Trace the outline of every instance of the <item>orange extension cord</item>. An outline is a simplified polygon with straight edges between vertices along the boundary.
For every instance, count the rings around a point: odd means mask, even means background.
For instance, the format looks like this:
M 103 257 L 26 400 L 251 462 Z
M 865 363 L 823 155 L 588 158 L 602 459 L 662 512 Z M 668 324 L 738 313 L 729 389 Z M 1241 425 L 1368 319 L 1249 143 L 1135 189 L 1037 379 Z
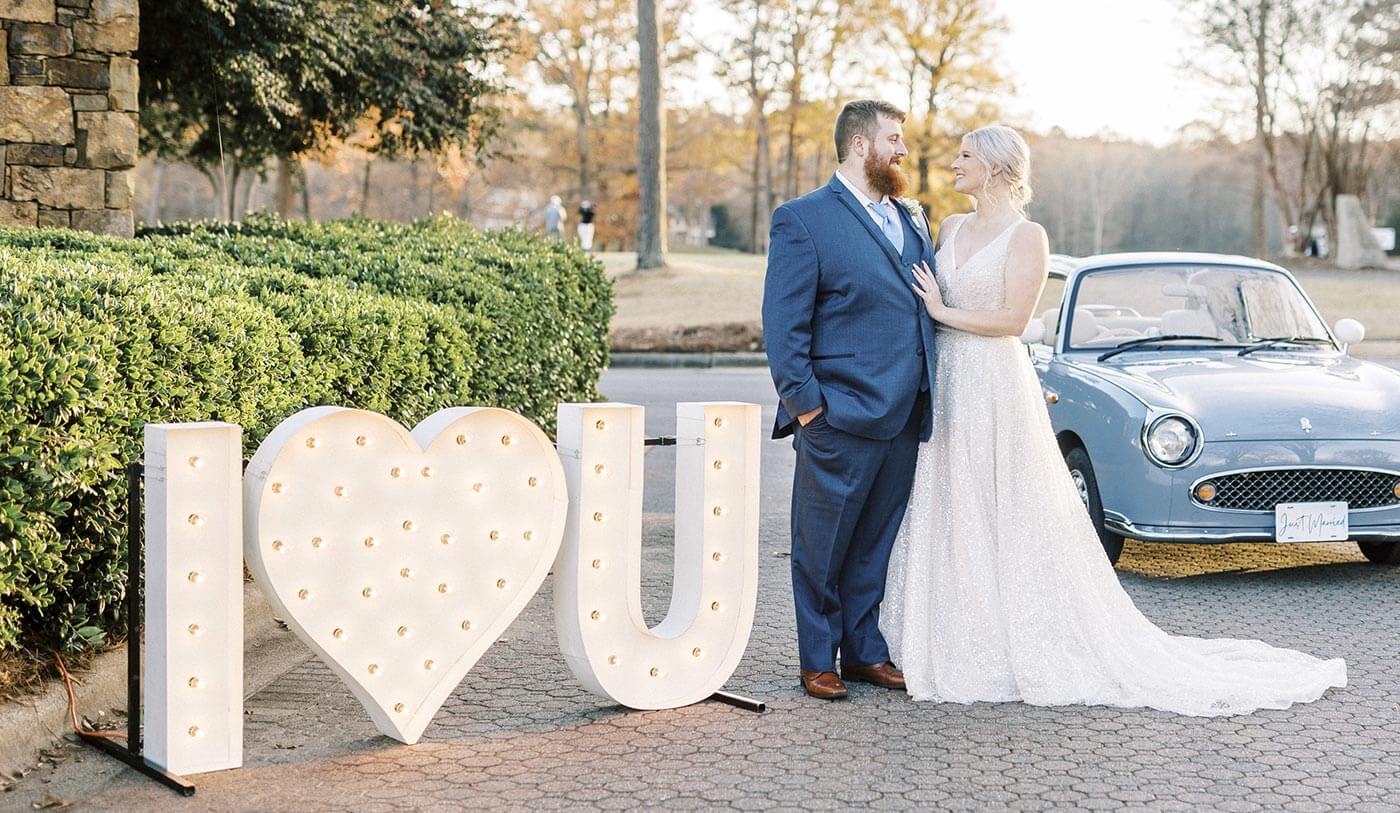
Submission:
M 126 740 L 127 736 L 123 733 L 92 730 L 83 728 L 79 722 L 76 709 L 76 701 L 72 679 L 59 653 L 54 651 L 54 658 L 65 684 L 70 720 L 74 732 L 82 736 L 88 736 L 112 739 Z

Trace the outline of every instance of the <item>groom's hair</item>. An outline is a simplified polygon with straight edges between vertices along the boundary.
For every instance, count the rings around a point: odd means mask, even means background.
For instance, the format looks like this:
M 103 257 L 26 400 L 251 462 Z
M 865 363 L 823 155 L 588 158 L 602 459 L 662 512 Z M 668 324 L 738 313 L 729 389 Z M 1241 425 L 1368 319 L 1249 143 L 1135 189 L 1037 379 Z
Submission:
M 838 163 L 845 161 L 852 137 L 858 134 L 865 136 L 868 140 L 873 140 L 877 132 L 879 116 L 895 119 L 902 123 L 906 117 L 906 112 L 886 101 L 865 99 L 849 102 L 844 106 L 837 118 L 835 128 L 836 155 Z

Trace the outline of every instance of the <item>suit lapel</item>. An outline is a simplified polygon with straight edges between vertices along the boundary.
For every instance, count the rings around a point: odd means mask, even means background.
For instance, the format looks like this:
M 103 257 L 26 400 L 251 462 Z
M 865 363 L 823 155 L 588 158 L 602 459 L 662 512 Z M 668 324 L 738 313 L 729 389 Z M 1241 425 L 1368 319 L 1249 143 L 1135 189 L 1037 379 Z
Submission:
M 923 225 L 919 224 L 914 218 L 913 214 L 907 210 L 903 203 L 895 202 L 896 209 L 900 212 L 901 219 L 909 224 L 910 230 L 919 238 L 922 248 L 920 256 L 921 258 L 925 252 L 931 253 L 931 235 L 929 235 Z
M 845 187 L 839 178 L 833 175 L 828 187 L 850 212 L 882 250 L 896 271 L 900 271 L 900 259 L 889 240 L 876 226 L 872 217 L 859 204 L 852 194 Z

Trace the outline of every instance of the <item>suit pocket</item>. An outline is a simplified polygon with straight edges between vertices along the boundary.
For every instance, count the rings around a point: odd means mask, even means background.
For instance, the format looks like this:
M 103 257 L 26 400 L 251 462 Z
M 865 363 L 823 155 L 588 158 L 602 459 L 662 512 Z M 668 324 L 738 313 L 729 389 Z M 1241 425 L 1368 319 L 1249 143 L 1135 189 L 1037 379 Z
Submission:
M 841 354 L 817 355 L 810 356 L 810 361 L 816 361 L 855 358 L 855 353 L 843 353 Z

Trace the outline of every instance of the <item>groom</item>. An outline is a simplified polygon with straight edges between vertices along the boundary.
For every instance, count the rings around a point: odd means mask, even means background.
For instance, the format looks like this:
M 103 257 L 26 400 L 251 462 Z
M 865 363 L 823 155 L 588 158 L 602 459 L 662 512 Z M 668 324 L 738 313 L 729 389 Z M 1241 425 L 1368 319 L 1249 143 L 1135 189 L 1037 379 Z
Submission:
M 770 369 L 780 398 L 773 438 L 795 434 L 796 461 L 791 512 L 792 568 L 802 687 L 812 697 L 833 700 L 847 696 L 843 679 L 903 690 L 904 677 L 892 663 L 878 623 L 890 553 L 910 495 L 918 443 L 929 438 L 932 424 L 930 391 L 934 361 L 933 325 L 911 287 L 913 266 L 934 261 L 927 219 L 896 200 L 906 184 L 898 165 L 908 152 L 902 134 L 903 111 L 885 101 L 863 100 L 845 104 L 834 125 L 838 169 L 826 186 L 780 206 L 773 214 L 763 306 L 763 327 Z

